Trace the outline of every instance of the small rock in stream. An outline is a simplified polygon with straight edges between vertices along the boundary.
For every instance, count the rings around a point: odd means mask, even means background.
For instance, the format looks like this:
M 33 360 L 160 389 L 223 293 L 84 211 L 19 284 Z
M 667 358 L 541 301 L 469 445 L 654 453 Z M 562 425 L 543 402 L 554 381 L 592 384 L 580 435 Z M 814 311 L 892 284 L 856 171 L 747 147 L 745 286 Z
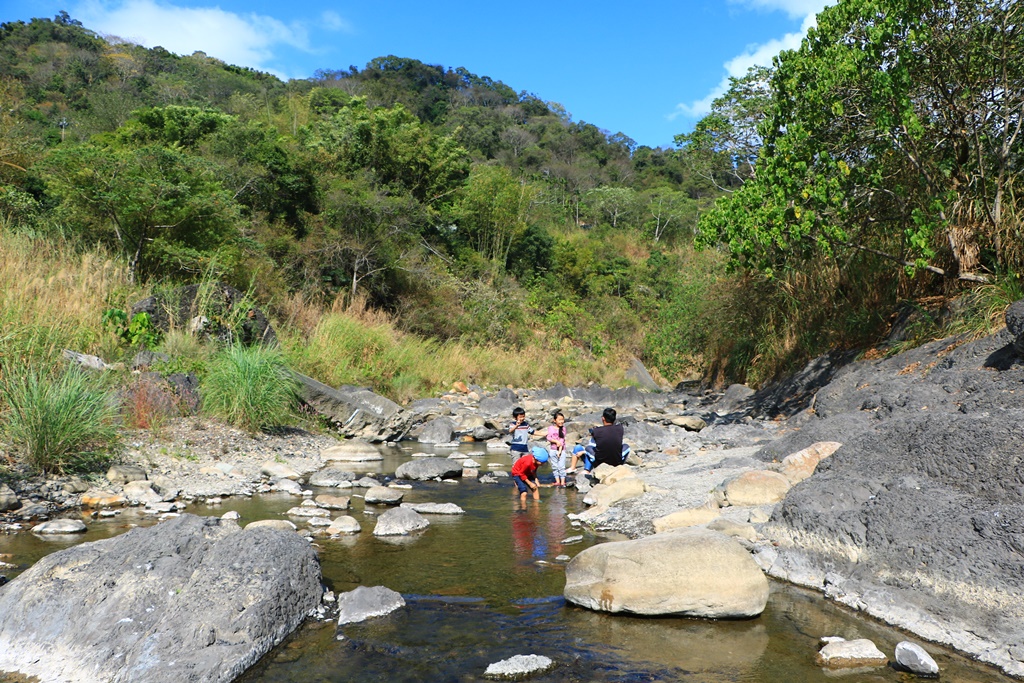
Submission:
M 553 660 L 544 656 L 531 654 L 529 655 L 516 655 L 508 659 L 497 662 L 488 666 L 484 673 L 484 677 L 494 679 L 516 679 L 546 671 L 554 666 Z

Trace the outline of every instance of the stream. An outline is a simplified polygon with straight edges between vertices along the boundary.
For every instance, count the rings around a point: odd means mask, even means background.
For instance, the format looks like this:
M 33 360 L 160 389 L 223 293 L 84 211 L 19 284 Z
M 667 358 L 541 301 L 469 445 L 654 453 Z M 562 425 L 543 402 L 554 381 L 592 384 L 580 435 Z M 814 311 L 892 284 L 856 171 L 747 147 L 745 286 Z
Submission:
M 814 593 L 774 581 L 766 611 L 757 619 L 728 621 L 612 616 L 570 606 L 562 599 L 565 559 L 594 544 L 622 538 L 573 527 L 565 514 L 584 508 L 574 489 L 542 489 L 541 499 L 521 506 L 512 485 L 484 485 L 471 480 L 459 483 L 414 482 L 404 502 L 454 502 L 467 512 L 457 516 L 427 515 L 432 525 L 417 536 L 378 539 L 372 535 L 374 517 L 386 508 L 363 504 L 362 490 L 314 489 L 317 494 L 353 495 L 351 513 L 364 527 L 357 536 L 316 539 L 326 586 L 338 594 L 356 587 L 382 585 L 404 594 L 408 607 L 391 615 L 338 629 L 336 623 L 310 620 L 239 679 L 243 683 L 311 683 L 381 681 L 478 681 L 489 664 L 519 654 L 542 654 L 555 660 L 555 668 L 531 681 L 667 681 L 768 683 L 833 681 L 837 676 L 850 683 L 914 680 L 888 667 L 843 673 L 827 672 L 813 664 L 820 636 L 868 638 L 890 656 L 899 640 L 921 641 L 829 602 Z M 128 508 L 115 517 L 92 519 L 88 533 L 72 537 L 42 537 L 28 533 L 0 536 L 0 554 L 10 554 L 21 571 L 46 554 L 77 543 L 108 537 L 155 519 Z M 188 513 L 217 516 L 236 509 L 243 524 L 257 519 L 278 518 L 299 499 L 282 493 L 246 498 L 228 498 L 218 505 L 192 504 Z M 939 664 L 943 679 L 960 683 L 1005 683 L 1014 679 L 938 646 L 922 643 Z M 362 473 L 391 473 L 412 454 L 412 449 L 386 448 L 384 462 L 341 466 Z M 510 463 L 506 453 L 472 454 L 479 463 Z

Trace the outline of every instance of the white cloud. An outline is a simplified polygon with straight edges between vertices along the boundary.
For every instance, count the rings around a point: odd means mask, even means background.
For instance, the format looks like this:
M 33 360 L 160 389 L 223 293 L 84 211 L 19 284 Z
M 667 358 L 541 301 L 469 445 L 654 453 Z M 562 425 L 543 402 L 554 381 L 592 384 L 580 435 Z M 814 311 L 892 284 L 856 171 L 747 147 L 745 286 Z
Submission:
M 773 11 L 782 11 L 794 18 L 812 16 L 821 11 L 829 3 L 822 0 L 729 0 L 734 4 L 741 4 L 752 8 Z
M 727 91 L 730 77 L 737 78 L 744 76 L 751 66 L 771 66 L 773 58 L 782 51 L 798 48 L 810 28 L 816 25 L 816 16 L 825 6 L 832 4 L 832 0 L 734 0 L 747 5 L 762 8 L 785 11 L 792 16 L 804 16 L 800 31 L 787 34 L 780 38 L 770 40 L 764 43 L 750 46 L 742 53 L 732 58 L 723 65 L 725 76 L 706 96 L 694 102 L 678 104 L 673 112 L 667 116 L 670 121 L 680 116 L 691 118 L 700 118 L 710 112 L 713 101 Z
M 353 30 L 351 23 L 346 20 L 333 10 L 327 10 L 322 13 L 321 18 L 323 27 L 329 30 L 335 31 L 352 32 Z
M 160 46 L 174 53 L 187 55 L 199 50 L 227 63 L 250 67 L 282 75 L 273 68 L 276 49 L 285 46 L 312 53 L 306 28 L 300 23 L 285 23 L 275 18 L 254 13 L 241 14 L 223 10 L 218 7 L 186 8 L 155 0 L 85 0 L 73 14 L 98 33 L 113 35 L 150 47 Z M 338 30 L 348 25 L 337 13 L 328 12 L 323 18 L 327 28 Z M 327 14 L 334 15 L 328 20 Z

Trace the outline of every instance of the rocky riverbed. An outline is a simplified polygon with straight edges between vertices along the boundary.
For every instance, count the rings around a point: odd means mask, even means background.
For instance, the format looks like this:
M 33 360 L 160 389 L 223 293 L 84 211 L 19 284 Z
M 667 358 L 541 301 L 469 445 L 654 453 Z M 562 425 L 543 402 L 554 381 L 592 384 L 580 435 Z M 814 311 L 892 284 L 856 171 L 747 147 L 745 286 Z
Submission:
M 329 395 L 336 425 L 350 424 L 347 435 L 380 442 L 401 436 L 438 455 L 465 442 L 479 443 L 478 466 L 487 462 L 486 453 L 505 449 L 500 436 L 514 406 L 522 405 L 540 434 L 555 409 L 566 414 L 569 440 L 581 439 L 605 406 L 616 406 L 634 453 L 627 468 L 601 483 L 577 476 L 591 506 L 571 513 L 576 521 L 638 538 L 683 527 L 704 527 L 735 538 L 769 575 L 819 590 L 824 596 L 995 665 L 1016 676 L 1024 676 L 1022 501 L 1024 494 L 1024 367 L 1016 329 L 972 342 L 951 338 L 885 359 L 850 362 L 821 359 L 788 382 L 757 392 L 735 385 L 722 394 L 690 389 L 659 393 L 589 387 L 488 392 L 479 387 L 458 385 L 445 395 L 398 408 L 353 387 Z M 346 486 L 359 478 L 347 469 L 388 447 L 295 430 L 254 436 L 196 417 L 170 420 L 159 432 L 128 432 L 121 466 L 93 479 L 12 477 L 0 489 L 0 530 L 22 534 L 46 519 L 80 517 L 80 508 L 106 515 L 124 505 L 144 505 L 157 514 L 175 514 L 194 501 L 275 491 L 300 495 L 316 477 Z M 459 466 L 436 475 L 503 481 L 498 476 L 460 460 Z

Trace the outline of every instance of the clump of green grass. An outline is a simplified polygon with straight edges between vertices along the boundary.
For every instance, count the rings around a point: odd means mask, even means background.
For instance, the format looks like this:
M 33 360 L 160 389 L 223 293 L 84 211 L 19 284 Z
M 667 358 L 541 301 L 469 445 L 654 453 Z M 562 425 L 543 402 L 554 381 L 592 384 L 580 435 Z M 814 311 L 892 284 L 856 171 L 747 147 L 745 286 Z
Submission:
M 1 368 L 0 395 L 7 406 L 3 430 L 19 457 L 34 470 L 45 474 L 94 470 L 105 466 L 118 441 L 117 422 L 118 408 L 113 395 L 94 378 L 75 368 L 69 368 L 52 377 L 32 367 L 15 371 L 8 363 Z
M 297 383 L 288 371 L 283 357 L 277 349 L 258 346 L 232 345 L 212 358 L 202 381 L 202 390 L 204 411 L 252 433 L 268 427 L 281 426 L 295 417 Z

